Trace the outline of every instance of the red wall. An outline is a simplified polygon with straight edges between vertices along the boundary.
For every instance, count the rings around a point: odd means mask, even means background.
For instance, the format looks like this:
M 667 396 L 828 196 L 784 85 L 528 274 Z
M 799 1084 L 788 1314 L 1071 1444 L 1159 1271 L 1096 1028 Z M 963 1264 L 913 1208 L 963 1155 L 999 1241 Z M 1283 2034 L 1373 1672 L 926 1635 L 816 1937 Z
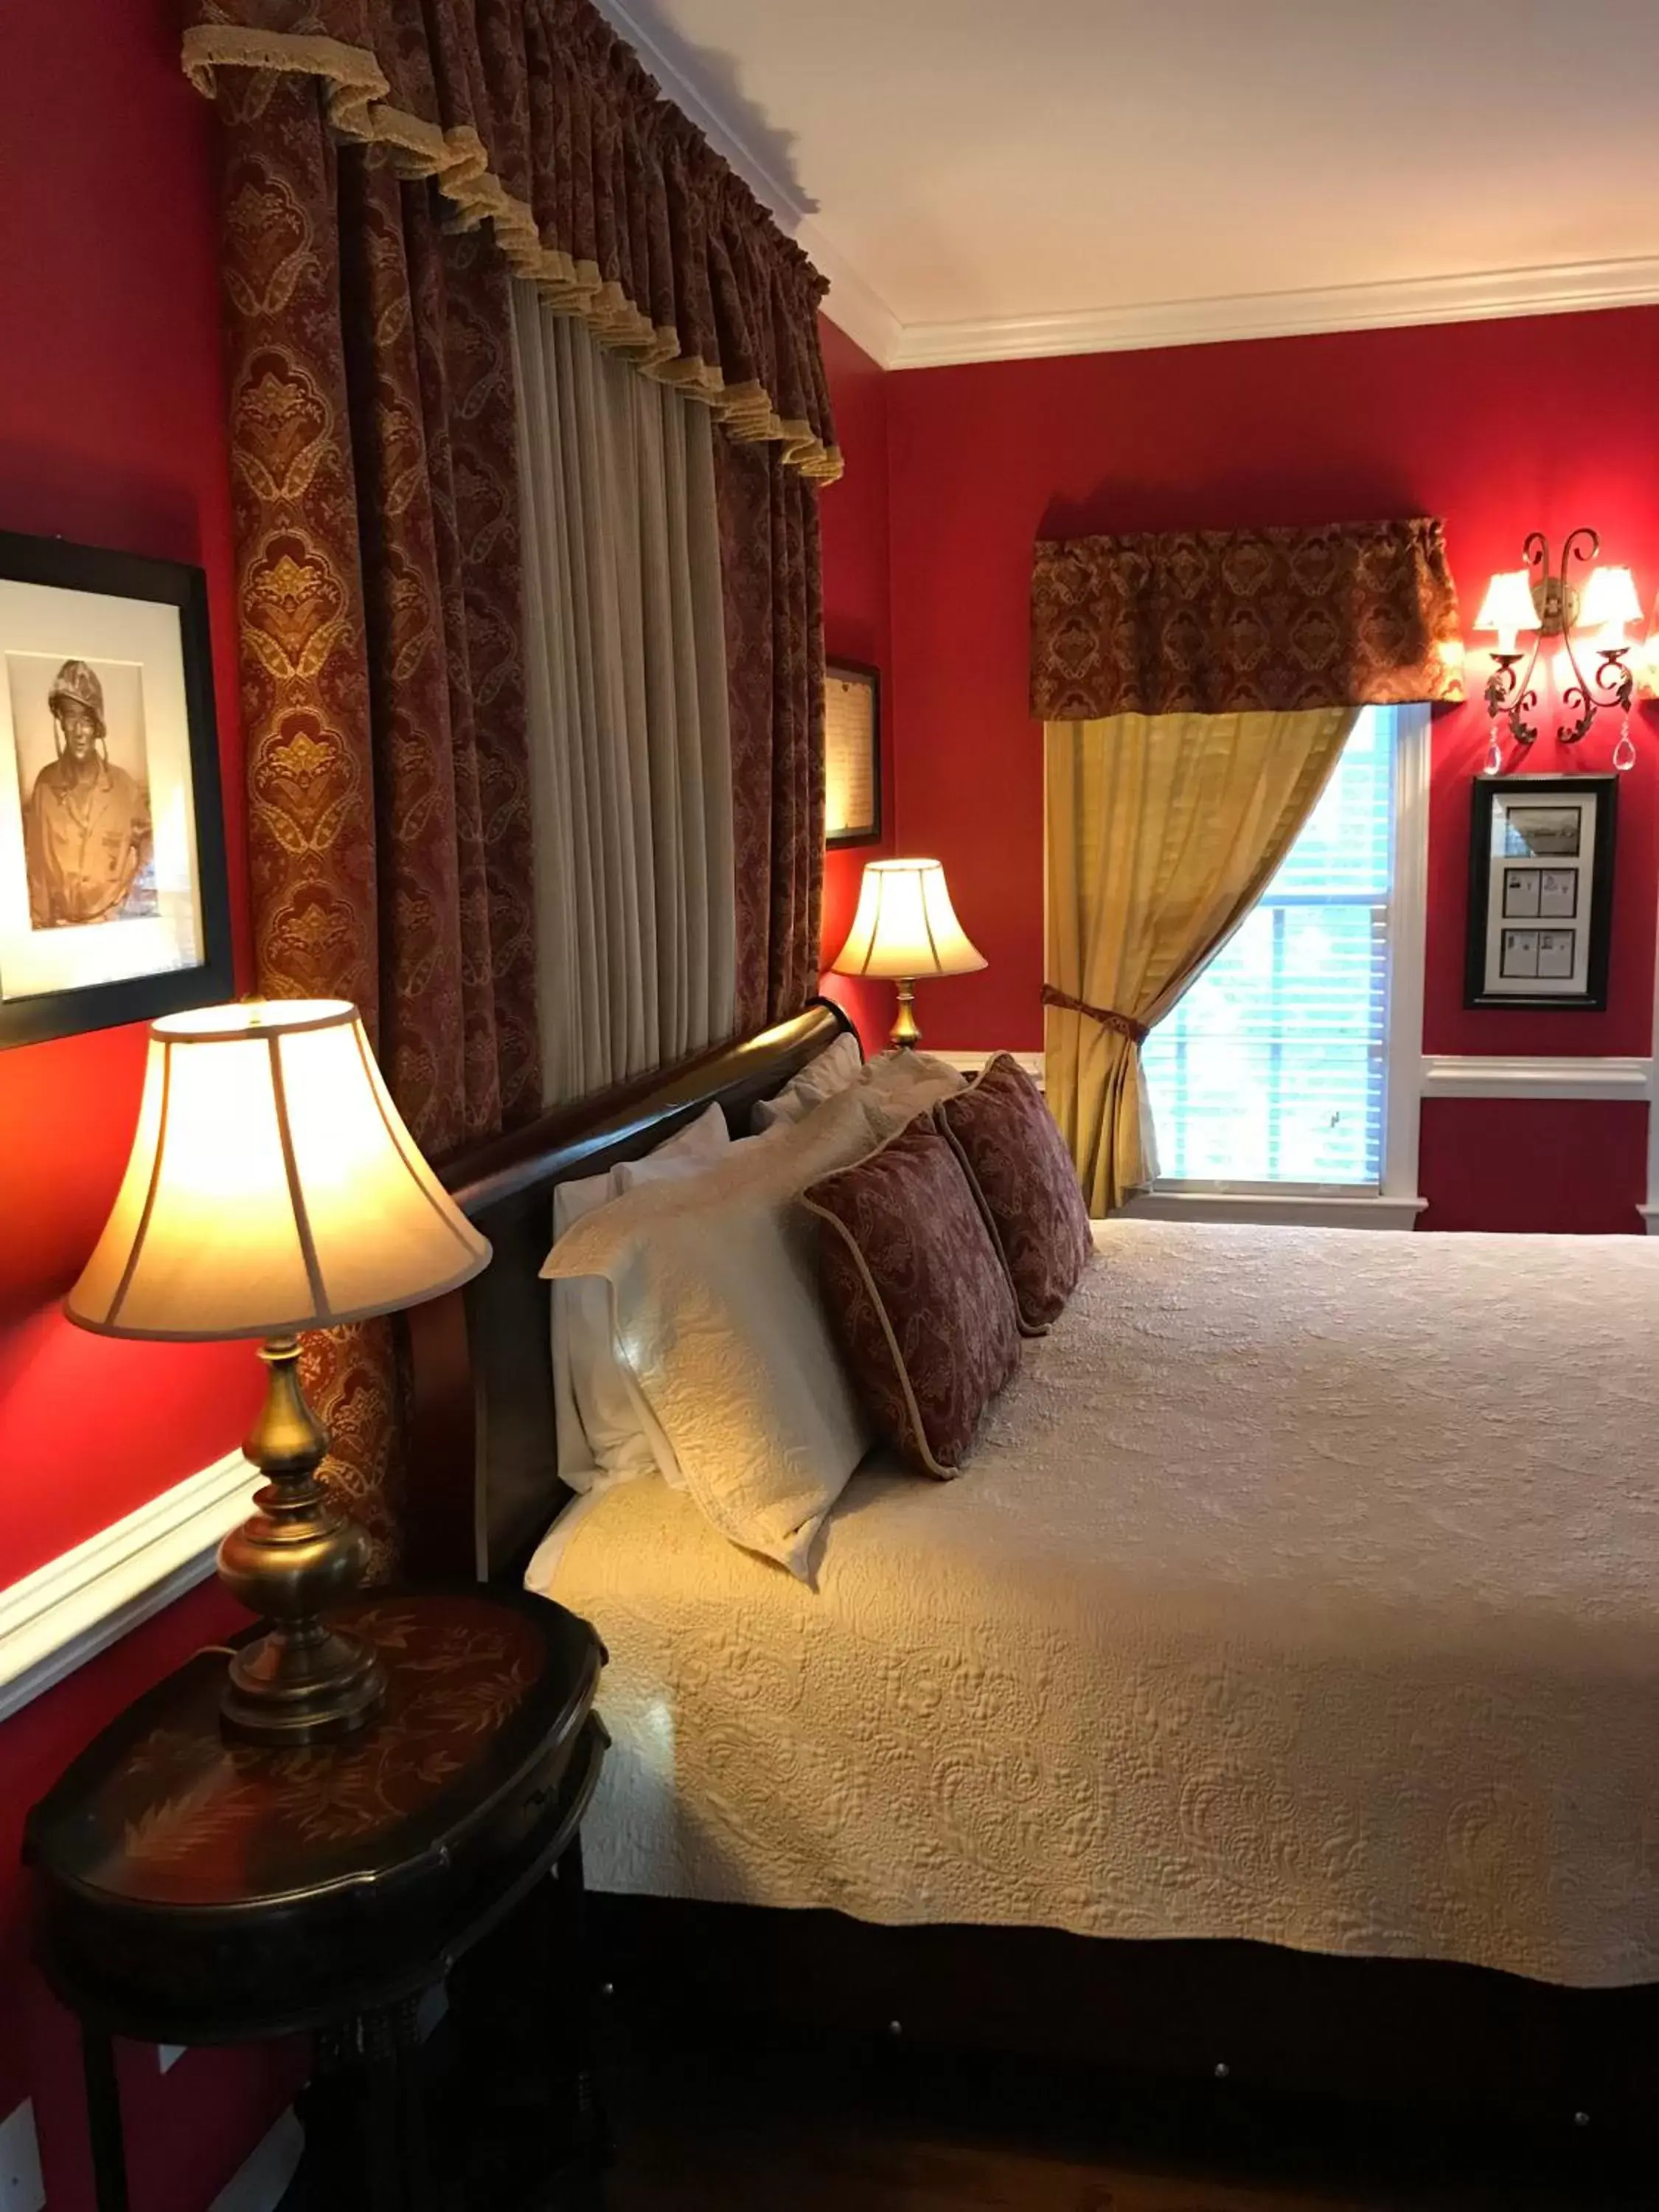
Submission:
M 8 203 L 0 254 L 0 526 L 200 562 L 209 572 L 234 906 L 245 970 L 246 901 L 210 112 L 179 76 L 175 9 L 164 0 L 58 0 L 15 14 L 0 73 L 0 144 L 6 146 Z M 55 1304 L 78 1272 L 113 1197 L 134 1126 L 144 1055 L 142 1026 L 88 1035 L 0 1055 L 0 1458 L 31 1480 L 11 1485 L 0 1528 L 0 1586 L 220 1454 L 238 1438 L 255 1396 L 255 1366 L 245 1347 L 118 1346 L 69 1328 Z
M 1659 577 L 1659 308 L 1626 312 L 903 372 L 886 379 L 894 660 L 901 711 L 896 792 L 902 846 L 942 858 L 963 923 L 991 962 L 986 975 L 927 986 L 922 1018 L 932 1040 L 960 1047 L 1040 1045 L 1042 832 L 1040 730 L 1027 713 L 1029 568 L 1038 536 L 1436 514 L 1444 517 L 1467 627 L 1491 571 L 1517 566 L 1526 531 L 1599 527 L 1607 558 L 1629 563 L 1650 604 Z M 1435 718 L 1425 1044 L 1431 1053 L 1642 1054 L 1650 1050 L 1659 804 L 1659 719 L 1643 710 L 1639 767 L 1621 786 L 1610 1006 L 1604 1015 L 1467 1012 L 1461 1005 L 1469 783 L 1485 750 L 1485 714 L 1476 703 Z M 1638 1227 L 1645 1177 L 1626 1109 L 1593 1104 L 1571 1108 L 1570 1144 L 1532 1146 L 1536 1117 L 1516 1103 L 1456 1101 L 1437 1109 L 1422 1169 L 1431 1220 L 1462 1225 Z M 1542 738 L 1527 766 L 1542 772 L 1606 768 L 1616 732 L 1606 718 L 1574 756 Z
M 892 381 L 838 326 L 821 319 L 820 326 L 839 441 L 848 465 L 844 478 L 824 490 L 821 501 L 826 650 L 830 656 L 877 665 L 882 677 L 884 821 L 886 835 L 880 844 L 831 851 L 826 857 L 823 945 L 825 961 L 834 958 L 851 927 L 865 860 L 893 851 L 896 724 L 890 620 L 888 395 Z M 825 974 L 823 988 L 842 1004 L 860 1028 L 867 1051 L 881 1049 L 892 1019 L 891 986 Z
M 181 78 L 173 0 L 55 0 L 7 11 L 0 102 L 7 202 L 0 242 L 0 526 L 203 564 L 209 580 L 239 969 L 247 972 L 246 899 L 210 111 Z M 84 1260 L 114 1193 L 134 1124 L 143 1065 L 143 1030 L 134 1027 L 0 1054 L 0 1587 L 225 1452 L 245 1431 L 258 1395 L 258 1366 L 244 1346 L 158 1347 L 98 1340 L 67 1326 L 56 1304 Z M 68 2023 L 23 1966 L 27 1897 L 15 1869 L 22 1812 L 99 1725 L 199 1641 L 224 1632 L 227 1607 L 212 1590 L 198 1593 L 0 1727 L 0 2118 L 27 2094 L 35 2100 L 52 2212 L 88 2206 L 77 2059 Z M 140 2212 L 198 2212 L 267 2123 L 281 2084 L 238 2058 L 191 2053 L 163 2081 L 150 2051 L 126 2053 L 135 2087 L 135 2204 Z
M 1042 838 L 1038 737 L 1025 712 L 1025 588 L 1031 538 L 1041 532 L 1437 511 L 1446 515 L 1466 593 L 1516 555 L 1522 531 L 1593 520 L 1650 592 L 1659 578 L 1659 521 L 1649 501 L 1659 457 L 1659 312 L 885 375 L 830 325 L 823 332 L 848 476 L 823 498 L 827 644 L 883 670 L 888 840 L 944 857 L 963 922 L 993 961 L 986 976 L 929 987 L 922 1013 L 931 1040 L 963 1045 L 1037 1042 Z M 248 966 L 210 116 L 179 75 L 172 0 L 52 0 L 8 27 L 0 102 L 9 198 L 0 254 L 0 525 L 200 562 L 209 574 L 240 968 Z M 80 1336 L 56 1311 L 113 1194 L 137 1102 L 143 1035 L 131 1029 L 1 1054 L 0 1460 L 10 1474 L 0 1528 L 0 1587 L 226 1449 L 246 1425 L 258 1382 L 244 1348 L 125 1346 Z M 80 2101 L 70 2025 L 23 1965 L 26 1894 L 13 1871 L 22 1812 L 88 1735 L 197 1642 L 223 1632 L 225 1605 L 214 1589 L 195 1595 L 0 1728 L 0 2115 L 34 2097 L 53 2212 L 88 2203 Z M 1466 710 L 1437 730 L 1427 1043 L 1435 1050 L 1644 1052 L 1649 1045 L 1655 879 L 1656 749 L 1625 787 L 1612 1008 L 1601 1018 L 1467 1016 L 1456 1002 L 1468 775 L 1480 750 L 1479 715 Z M 1425 1115 L 1424 1178 L 1447 1225 L 1614 1227 L 1640 1193 L 1641 1109 L 1442 1103 Z M 128 2052 L 137 2212 L 195 2212 L 235 2165 L 286 2088 L 285 2072 L 193 2052 L 163 2081 L 140 2051 Z M 866 851 L 830 857 L 825 951 L 842 942 Z M 839 984 L 874 1043 L 890 1018 L 887 991 Z
M 172 0 L 55 0 L 8 30 L 0 110 L 10 198 L 0 243 L 0 526 L 200 562 L 209 577 L 240 971 L 250 968 L 210 113 L 180 76 Z M 125 1159 L 143 1078 L 143 1030 L 135 1027 L 0 1054 L 0 1203 L 8 1231 L 0 1254 L 0 1461 L 12 1474 L 0 1526 L 0 1589 L 222 1453 L 244 1432 L 258 1399 L 258 1370 L 247 1348 L 129 1346 L 86 1336 L 64 1322 L 58 1305 L 101 1226 Z M 85 1741 L 141 1689 L 198 1644 L 224 1633 L 234 1611 L 210 1588 L 198 1592 L 0 1726 L 0 2117 L 33 2096 L 53 2212 L 76 2212 L 91 2203 L 74 2030 L 25 1963 L 28 1900 L 15 1871 L 23 1814 Z M 233 2172 L 289 2091 L 290 2058 L 191 2052 L 163 2080 L 151 2051 L 124 2052 L 137 2212 L 196 2212 Z M 827 325 L 824 337 L 849 473 L 823 502 L 829 649 L 890 672 L 885 379 L 860 350 Z M 832 953 L 846 934 L 866 852 L 830 856 L 825 943 Z M 837 982 L 878 1042 L 890 1018 L 881 991 Z M 64 131 L 64 87 L 73 86 L 74 131 Z M 890 720 L 885 803 L 893 803 Z

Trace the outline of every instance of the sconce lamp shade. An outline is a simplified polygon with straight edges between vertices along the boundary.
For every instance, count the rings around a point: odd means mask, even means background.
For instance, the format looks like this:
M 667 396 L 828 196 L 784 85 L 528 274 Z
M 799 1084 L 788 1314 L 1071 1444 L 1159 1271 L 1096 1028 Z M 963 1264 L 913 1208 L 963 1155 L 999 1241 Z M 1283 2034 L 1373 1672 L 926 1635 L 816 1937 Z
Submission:
M 1512 651 L 1519 632 L 1538 628 L 1539 617 L 1533 599 L 1528 570 L 1493 574 L 1475 622 L 1475 629 L 1497 631 L 1501 650 Z
M 877 860 L 866 864 L 858 908 L 849 935 L 833 964 L 836 972 L 879 978 L 907 979 L 965 974 L 984 969 L 988 963 L 964 933 L 952 908 L 941 863 L 930 858 Z
M 1629 624 L 1641 621 L 1643 611 L 1631 569 L 1621 566 L 1598 566 L 1591 574 L 1585 585 L 1580 609 L 1579 623 L 1583 629 L 1610 634 L 1621 640 Z
M 356 1008 L 346 1002 L 290 1000 L 210 1008 L 167 1017 L 153 1024 L 138 1126 L 125 1178 L 102 1237 L 66 1303 L 71 1319 L 101 1334 L 173 1340 L 277 1337 L 392 1311 L 459 1286 L 487 1265 L 491 1248 L 454 1206 L 421 1155 L 384 1085 Z

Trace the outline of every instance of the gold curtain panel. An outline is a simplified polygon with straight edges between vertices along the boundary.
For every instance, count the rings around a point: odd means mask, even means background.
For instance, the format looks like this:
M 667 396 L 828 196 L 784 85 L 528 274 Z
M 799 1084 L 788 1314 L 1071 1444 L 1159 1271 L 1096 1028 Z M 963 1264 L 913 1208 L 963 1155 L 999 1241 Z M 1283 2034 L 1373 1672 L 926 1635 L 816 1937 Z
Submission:
M 1439 520 L 1415 520 L 1326 526 L 1098 537 L 1036 544 L 1031 595 L 1031 712 L 1047 722 L 1085 720 L 1124 714 L 1271 713 L 1462 698 L 1462 651 L 1456 596 Z
M 735 440 L 777 442 L 787 465 L 805 477 L 830 482 L 842 473 L 815 318 L 826 283 L 743 183 L 659 88 L 588 0 L 195 0 L 182 58 L 192 82 L 213 97 L 226 70 L 271 72 L 319 80 L 330 122 L 339 138 L 386 149 L 400 176 L 433 179 L 465 228 L 489 221 L 510 267 L 642 369 L 708 403 Z
M 1158 1175 L 1156 1139 L 1140 1060 L 1140 1039 L 1173 1007 L 1253 907 L 1316 805 L 1357 718 L 1357 709 L 1340 708 L 1050 723 L 1046 732 L 1047 885 L 1046 1084 L 1048 1103 L 1074 1158 L 1091 1214 L 1103 1217 Z

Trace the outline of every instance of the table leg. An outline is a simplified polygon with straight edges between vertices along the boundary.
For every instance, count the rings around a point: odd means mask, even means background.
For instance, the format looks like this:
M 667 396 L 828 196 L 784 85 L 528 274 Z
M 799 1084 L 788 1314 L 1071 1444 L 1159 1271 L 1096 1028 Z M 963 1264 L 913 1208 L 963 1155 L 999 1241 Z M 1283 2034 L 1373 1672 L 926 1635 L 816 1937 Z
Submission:
M 450 2025 L 460 2062 L 455 2108 L 467 2118 L 463 2196 L 467 2203 L 573 2208 L 594 2203 L 607 2142 L 595 2084 L 591 1971 L 585 1948 L 582 1870 L 579 1848 L 573 1843 L 552 1875 L 538 1882 L 503 1923 L 461 1960 L 449 1979 Z
M 362 2026 L 368 2081 L 369 2153 L 375 2212 L 385 2203 L 387 2212 L 426 2212 L 432 2201 L 432 2184 L 422 2082 L 417 1999 L 410 1999 L 382 2012 L 366 2016 Z
M 291 2197 L 297 2212 L 427 2212 L 434 2200 L 417 2031 L 418 2000 L 412 1999 L 382 2011 L 372 2012 L 320 2032 L 315 2036 L 313 2075 L 295 2102 L 307 2134 L 304 2158 Z
M 82 2055 L 97 2212 L 128 2212 L 129 2204 L 120 2100 L 112 2038 L 83 2024 L 82 2029 Z
M 568 1995 L 558 2014 L 562 2043 L 561 2060 L 574 2086 L 574 2152 L 578 2161 L 595 2169 L 609 2161 L 612 2148 L 607 2120 L 599 2094 L 596 2008 L 597 1990 L 588 1921 L 581 1840 L 576 1836 L 554 1869 L 544 1968 L 562 1972 Z
M 319 2031 L 314 2037 L 312 2076 L 295 2101 L 306 2137 L 301 2168 L 291 2193 L 301 2212 L 321 2212 L 331 2204 L 353 2205 L 366 2212 L 379 2212 L 378 2200 L 371 2195 L 369 2130 L 367 2118 L 368 2087 L 362 2021 L 353 2018 Z

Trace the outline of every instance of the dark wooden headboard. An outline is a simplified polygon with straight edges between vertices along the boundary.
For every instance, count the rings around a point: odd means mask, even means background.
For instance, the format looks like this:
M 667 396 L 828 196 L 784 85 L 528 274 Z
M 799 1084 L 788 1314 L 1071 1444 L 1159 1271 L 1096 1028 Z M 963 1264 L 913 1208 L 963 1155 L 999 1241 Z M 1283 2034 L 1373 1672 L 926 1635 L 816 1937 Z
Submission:
M 777 1089 L 851 1026 L 839 1008 L 822 1000 L 790 1021 L 580 1104 L 553 1109 L 530 1126 L 459 1154 L 439 1169 L 447 1188 L 494 1246 L 492 1264 L 466 1288 L 412 1310 L 406 1315 L 410 1450 L 405 1513 L 407 1572 L 416 1579 L 491 1578 L 518 1571 L 567 1494 L 557 1478 L 550 1346 L 549 1286 L 538 1273 L 551 1243 L 551 1195 L 556 1184 L 640 1157 L 717 1102 L 737 1135 L 746 1133 L 754 1103 Z

